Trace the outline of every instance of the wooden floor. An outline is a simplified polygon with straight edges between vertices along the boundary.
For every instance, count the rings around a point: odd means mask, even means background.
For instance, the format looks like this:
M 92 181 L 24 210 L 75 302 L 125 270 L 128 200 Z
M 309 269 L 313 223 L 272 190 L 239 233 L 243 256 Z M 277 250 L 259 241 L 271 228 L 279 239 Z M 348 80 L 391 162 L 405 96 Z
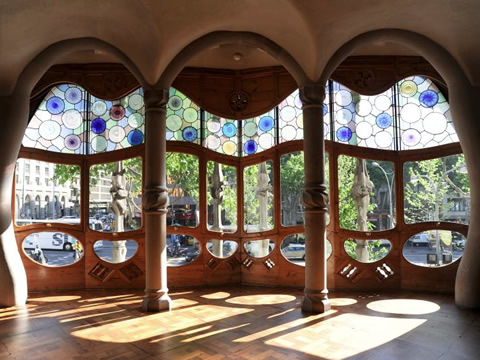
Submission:
M 302 292 L 297 290 L 241 286 L 237 287 L 207 288 L 172 291 L 173 311 L 164 313 L 142 313 L 139 309 L 142 297 L 142 291 L 79 291 L 31 294 L 27 308 L 0 308 L 0 359 L 250 359 L 423 359 L 480 359 L 480 313 L 456 309 L 451 296 L 411 293 L 330 293 L 332 310 L 325 314 L 315 315 L 303 314 L 299 308 Z

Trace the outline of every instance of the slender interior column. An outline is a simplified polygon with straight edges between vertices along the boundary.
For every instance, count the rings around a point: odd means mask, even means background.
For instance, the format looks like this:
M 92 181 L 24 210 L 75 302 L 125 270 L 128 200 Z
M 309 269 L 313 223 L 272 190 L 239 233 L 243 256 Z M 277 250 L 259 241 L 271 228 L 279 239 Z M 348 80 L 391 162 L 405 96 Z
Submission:
M 303 198 L 305 209 L 305 231 L 306 235 L 305 252 L 306 256 L 305 269 L 305 283 L 304 296 L 302 302 L 302 311 L 320 313 L 330 310 L 326 280 L 326 238 L 325 234 L 328 199 L 327 188 L 325 183 L 324 154 L 323 105 L 325 90 L 324 85 L 311 85 L 300 88 L 300 96 L 303 103 L 304 143 L 305 183 Z
M 168 294 L 167 281 L 166 230 L 166 220 L 168 201 L 166 181 L 166 104 L 168 100 L 168 90 L 160 89 L 147 89 L 144 93 L 146 117 L 145 121 L 146 127 L 145 158 L 145 185 L 143 197 L 143 205 L 145 216 L 145 249 L 146 271 L 146 287 L 142 307 L 142 311 L 156 311 L 171 310 L 171 300 Z
M 0 169 L 2 176 L 0 176 L 0 307 L 17 305 L 18 306 L 25 305 L 28 293 L 26 272 L 17 247 L 12 221 L 11 205 L 12 195 L 12 183 L 14 175 L 15 165 L 28 118 L 29 96 L 27 95 L 23 97 L 0 97 L 0 120 L 2 124 L 2 132 L 0 132 Z
M 457 273 L 455 287 L 455 301 L 458 306 L 462 308 L 480 309 L 480 263 L 479 259 L 480 253 L 480 222 L 478 221 L 480 214 L 480 166 L 478 166 L 478 158 L 480 151 L 480 144 L 478 140 L 480 133 L 480 108 L 478 105 L 480 102 L 480 87 L 451 86 L 449 89 L 450 99 L 449 99 L 456 130 L 465 156 L 470 184 L 470 191 L 471 208 L 470 221 L 467 240 Z

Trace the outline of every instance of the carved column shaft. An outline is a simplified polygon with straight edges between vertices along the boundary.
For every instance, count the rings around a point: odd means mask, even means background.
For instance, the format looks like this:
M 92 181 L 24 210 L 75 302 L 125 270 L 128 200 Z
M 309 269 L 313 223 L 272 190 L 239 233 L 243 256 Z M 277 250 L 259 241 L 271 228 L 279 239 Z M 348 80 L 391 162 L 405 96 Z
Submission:
M 306 239 L 305 250 L 306 254 L 305 275 L 305 284 L 304 297 L 302 303 L 302 310 L 308 312 L 324 312 L 330 309 L 326 279 L 326 215 L 328 203 L 327 188 L 325 184 L 324 153 L 323 102 L 325 91 L 324 86 L 312 86 L 301 87 L 300 94 L 303 104 L 304 142 L 305 185 L 303 199 L 305 207 L 305 227 Z
M 155 311 L 170 310 L 171 301 L 168 295 L 167 280 L 166 233 L 166 218 L 168 202 L 168 196 L 166 182 L 166 104 L 168 100 L 168 90 L 158 89 L 145 90 L 146 128 L 145 159 L 145 185 L 143 199 L 143 205 L 145 216 L 145 242 L 146 286 L 145 295 L 142 306 L 142 311 Z

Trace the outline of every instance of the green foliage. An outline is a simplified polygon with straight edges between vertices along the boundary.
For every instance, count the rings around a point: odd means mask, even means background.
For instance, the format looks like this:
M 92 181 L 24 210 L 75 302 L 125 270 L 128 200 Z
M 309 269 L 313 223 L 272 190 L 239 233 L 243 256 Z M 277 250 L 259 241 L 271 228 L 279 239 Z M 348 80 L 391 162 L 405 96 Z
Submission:
M 169 196 L 175 196 L 178 202 L 181 196 L 191 196 L 198 204 L 199 200 L 199 164 L 198 159 L 196 156 L 184 153 L 172 152 L 168 152 L 166 160 L 167 180 Z M 174 205 L 176 201 L 170 204 Z
M 453 206 L 452 197 L 469 197 L 470 189 L 467 174 L 462 174 L 458 170 L 464 163 L 464 156 L 461 154 L 447 157 L 415 162 L 405 163 L 404 170 L 405 195 L 404 199 L 405 213 L 405 218 L 407 223 L 431 221 L 437 221 L 446 219 Z
M 302 199 L 304 183 L 304 159 L 303 152 L 296 152 L 287 154 L 281 157 L 280 164 L 281 189 L 282 207 L 282 221 L 283 225 L 297 225 L 297 214 L 299 206 L 302 204 Z
M 389 251 L 386 247 L 382 246 L 382 242 L 379 240 L 368 240 L 367 242 L 369 258 L 368 262 L 374 262 L 379 260 L 383 258 L 387 255 Z M 345 241 L 344 245 L 346 253 L 353 259 L 357 260 L 356 247 L 358 243 L 354 240 L 349 239 Z

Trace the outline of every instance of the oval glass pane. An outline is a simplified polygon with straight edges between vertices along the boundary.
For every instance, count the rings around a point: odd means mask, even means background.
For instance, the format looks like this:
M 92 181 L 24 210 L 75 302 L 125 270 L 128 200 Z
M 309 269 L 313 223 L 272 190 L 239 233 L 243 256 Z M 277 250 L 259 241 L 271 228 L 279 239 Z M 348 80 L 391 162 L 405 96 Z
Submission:
M 228 240 L 209 240 L 207 243 L 207 249 L 211 255 L 220 258 L 228 258 L 234 254 L 238 247 L 237 242 Z
M 257 258 L 259 258 L 267 256 L 272 252 L 275 246 L 275 242 L 269 239 L 265 239 L 263 240 L 256 240 L 248 241 L 244 243 L 244 248 L 248 255 Z
M 415 265 L 427 267 L 436 267 L 445 266 L 457 260 L 463 255 L 466 239 L 463 235 L 457 232 L 448 230 L 429 230 L 414 235 L 407 240 L 403 247 L 403 257 L 409 262 Z
M 293 263 L 297 265 L 305 266 L 305 239 L 306 237 L 304 233 L 300 234 L 293 234 L 288 236 L 284 238 L 281 244 L 281 253 L 288 261 Z M 332 247 L 330 241 L 326 238 L 326 258 L 328 259 L 332 254 Z
M 114 263 L 120 263 L 124 262 L 128 260 L 134 256 L 138 248 L 138 243 L 134 240 L 118 240 L 114 241 L 108 240 L 99 240 L 94 243 L 93 249 L 96 255 L 103 260 L 107 262 Z
M 41 232 L 28 235 L 23 241 L 22 246 L 26 255 L 39 264 L 55 267 L 67 266 L 77 262 L 83 257 L 84 252 L 83 247 L 80 241 L 68 234 L 60 232 Z
M 391 247 L 391 242 L 385 239 L 371 240 L 361 240 L 349 239 L 344 242 L 344 247 L 347 254 L 353 259 L 363 263 L 372 263 L 380 260 L 384 258 L 389 254 Z
M 167 266 L 180 266 L 185 265 L 195 260 L 199 255 L 201 251 L 201 246 L 197 239 L 191 236 L 186 235 L 172 234 L 168 234 L 167 237 Z

